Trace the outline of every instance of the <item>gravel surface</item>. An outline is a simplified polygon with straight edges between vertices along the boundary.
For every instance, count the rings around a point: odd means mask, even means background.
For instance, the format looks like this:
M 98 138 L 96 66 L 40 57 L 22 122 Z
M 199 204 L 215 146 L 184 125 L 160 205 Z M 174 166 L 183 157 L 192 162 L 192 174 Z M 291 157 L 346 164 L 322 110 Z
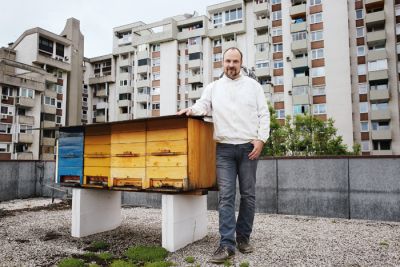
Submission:
M 254 253 L 245 255 L 237 252 L 233 262 L 236 267 L 246 260 L 252 266 L 400 266 L 400 223 L 359 220 L 352 220 L 281 215 L 257 214 L 252 239 L 255 249 Z M 25 203 L 6 202 L 0 203 L 3 210 L 8 208 L 7 213 L 0 213 L 0 266 L 53 266 L 61 259 L 76 254 L 83 254 L 85 248 L 93 241 L 105 241 L 111 246 L 109 251 L 115 255 L 121 255 L 128 247 L 138 245 L 161 245 L 161 210 L 141 208 L 122 208 L 122 215 L 123 219 L 121 227 L 115 230 L 79 239 L 70 237 L 71 211 L 70 206 L 57 204 L 44 208 L 42 199 L 18 200 Z M 180 266 L 194 266 L 183 261 L 186 257 L 191 256 L 197 259 L 195 263 L 204 266 L 214 266 L 206 262 L 218 244 L 218 213 L 210 210 L 209 215 L 208 236 L 174 253 L 170 253 L 168 259 Z M 42 207 L 31 211 L 26 209 L 27 204 Z M 8 203 L 19 209 L 9 208 Z

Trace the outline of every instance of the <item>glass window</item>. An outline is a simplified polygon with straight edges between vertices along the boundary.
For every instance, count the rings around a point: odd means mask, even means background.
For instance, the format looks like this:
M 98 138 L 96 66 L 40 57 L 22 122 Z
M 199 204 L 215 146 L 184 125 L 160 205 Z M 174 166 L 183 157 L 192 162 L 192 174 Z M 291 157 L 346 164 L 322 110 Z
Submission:
M 276 27 L 278 28 L 272 28 L 272 36 L 281 36 L 282 34 L 282 28 L 280 27 Z
M 160 66 L 160 58 L 153 58 L 152 61 L 152 66 Z
M 152 73 L 152 80 L 160 80 L 160 73 L 158 72 L 154 73 Z
M 313 113 L 316 114 L 326 114 L 326 104 L 317 104 L 313 105 Z
M 366 83 L 361 83 L 363 84 L 358 84 L 359 94 L 366 94 L 368 91 L 368 87 Z
M 152 109 L 155 110 L 159 110 L 160 108 L 160 103 L 153 103 L 152 105 Z
M 50 98 L 52 97 L 45 96 L 44 99 L 44 104 L 54 106 L 56 106 L 56 99 L 54 98 Z
M 368 62 L 368 70 L 371 71 L 385 70 L 388 69 L 387 63 L 387 59 L 384 59 L 380 60 L 372 61 Z
M 22 123 L 19 127 L 19 133 L 24 133 L 31 134 L 32 132 L 32 126 L 26 125 L 22 125 Z
M 357 66 L 358 75 L 365 75 L 366 73 L 366 66 L 365 64 L 361 64 Z
M 367 113 L 368 111 L 368 102 L 360 102 L 359 105 L 360 113 Z
M 375 103 L 371 104 L 371 109 L 374 110 L 388 110 L 389 106 L 388 102 L 385 102 L 381 103 Z
M 320 12 L 321 13 L 316 13 L 311 15 L 310 22 L 310 24 L 314 24 L 317 23 L 322 22 L 322 13 Z
M 303 40 L 307 39 L 307 33 L 306 31 L 302 31 L 300 32 L 292 33 L 292 40 L 295 41 Z
M 361 150 L 364 151 L 368 151 L 370 150 L 369 145 L 370 144 L 369 141 L 361 141 Z
M 357 38 L 362 37 L 364 37 L 364 27 L 357 27 L 356 30 L 356 36 Z
M 0 134 L 9 134 L 11 133 L 12 125 L 13 124 L 8 124 L 0 123 Z
M 222 45 L 222 43 L 221 39 L 214 39 L 213 41 L 213 45 L 214 47 L 218 47 Z
M 365 54 L 365 46 L 357 46 L 357 56 L 364 56 Z
M 311 50 L 312 59 L 317 59 L 324 58 L 324 49 L 322 48 L 318 49 Z
M 309 111 L 309 105 L 294 105 L 293 108 L 293 114 L 295 115 L 308 113 Z
M 214 62 L 222 61 L 222 53 L 216 53 L 218 54 L 213 54 L 213 62 Z
M 267 47 L 267 43 L 260 43 L 255 45 L 256 47 L 256 52 L 262 52 L 266 51 Z
M 277 119 L 285 119 L 285 110 L 283 109 L 277 109 L 276 111 L 276 115 Z
M 282 19 L 282 14 L 281 10 L 277 11 L 272 12 L 272 20 L 278 20 Z
M 318 67 L 316 68 L 311 68 L 311 71 L 310 76 L 313 77 L 318 77 L 325 76 L 325 68 L 323 67 Z
M 358 20 L 359 19 L 363 19 L 364 15 L 363 17 L 363 9 L 358 9 L 354 12 L 356 12 L 356 19 Z
M 270 67 L 269 66 L 269 61 L 267 60 L 258 60 L 257 59 L 256 64 L 255 68 L 257 69 Z
M 283 44 L 281 43 L 279 44 L 274 44 L 273 47 L 273 52 L 279 52 L 283 51 Z
M 284 84 L 284 80 L 283 76 L 274 76 L 273 79 L 273 84 L 276 85 L 282 85 Z
M 297 86 L 292 88 L 292 94 L 296 96 L 299 95 L 307 95 L 308 93 L 308 91 L 309 87 L 307 86 Z
M 360 131 L 363 132 L 368 132 L 369 130 L 369 125 L 368 121 L 361 121 L 360 124 Z
M 311 32 L 311 40 L 314 41 L 318 41 L 323 39 L 323 31 L 321 30 L 319 31 L 315 31 Z
M 19 96 L 31 98 L 34 98 L 34 90 L 21 87 L 20 89 L 20 93 Z
M 283 68 L 283 60 L 274 60 L 274 69 L 278 69 Z
M 325 91 L 325 87 L 323 86 L 319 87 L 313 87 L 313 96 L 326 95 Z
M 310 0 L 310 6 L 317 5 L 321 4 L 322 2 L 322 0 Z

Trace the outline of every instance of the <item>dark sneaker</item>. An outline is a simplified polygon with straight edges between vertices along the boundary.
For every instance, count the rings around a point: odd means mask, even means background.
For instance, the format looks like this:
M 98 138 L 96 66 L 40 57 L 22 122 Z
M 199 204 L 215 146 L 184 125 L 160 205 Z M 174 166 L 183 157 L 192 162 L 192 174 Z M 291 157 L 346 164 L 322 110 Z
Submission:
M 237 241 L 237 247 L 240 252 L 245 254 L 250 253 L 252 253 L 254 250 L 253 246 L 249 244 L 249 242 L 245 240 Z
M 214 253 L 210 260 L 211 263 L 215 263 L 219 264 L 223 263 L 228 259 L 232 258 L 235 254 L 234 250 L 229 249 L 229 248 L 224 246 L 220 246 Z

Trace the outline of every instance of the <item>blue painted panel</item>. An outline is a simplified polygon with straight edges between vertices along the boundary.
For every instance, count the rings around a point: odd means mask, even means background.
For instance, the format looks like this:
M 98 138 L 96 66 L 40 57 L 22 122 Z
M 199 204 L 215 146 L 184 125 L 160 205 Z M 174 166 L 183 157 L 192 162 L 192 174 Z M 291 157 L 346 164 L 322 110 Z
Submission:
M 60 146 L 59 144 L 59 149 L 58 153 L 59 157 L 69 158 L 74 157 L 83 157 L 83 148 L 78 146 Z
M 77 136 L 73 137 L 69 136 L 67 137 L 60 137 L 59 140 L 59 146 L 78 146 L 83 147 L 83 136 Z
M 62 167 L 58 169 L 58 177 L 57 182 L 60 183 L 60 177 L 63 176 L 79 176 L 80 178 L 80 184 L 84 183 L 83 182 L 83 176 L 82 167 Z
M 59 168 L 68 167 L 77 167 L 82 168 L 83 166 L 83 158 L 66 158 L 60 157 L 58 160 L 58 164 Z

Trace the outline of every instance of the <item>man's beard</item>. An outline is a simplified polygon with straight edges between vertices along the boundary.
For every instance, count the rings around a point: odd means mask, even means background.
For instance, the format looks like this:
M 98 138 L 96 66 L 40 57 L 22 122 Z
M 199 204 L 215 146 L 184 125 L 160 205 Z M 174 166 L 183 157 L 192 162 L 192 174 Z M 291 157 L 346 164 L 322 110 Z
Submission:
M 237 68 L 229 68 L 225 71 L 225 75 L 229 77 L 230 78 L 234 78 L 238 76 L 240 72 L 240 69 L 239 71 L 237 70 L 235 69 Z

